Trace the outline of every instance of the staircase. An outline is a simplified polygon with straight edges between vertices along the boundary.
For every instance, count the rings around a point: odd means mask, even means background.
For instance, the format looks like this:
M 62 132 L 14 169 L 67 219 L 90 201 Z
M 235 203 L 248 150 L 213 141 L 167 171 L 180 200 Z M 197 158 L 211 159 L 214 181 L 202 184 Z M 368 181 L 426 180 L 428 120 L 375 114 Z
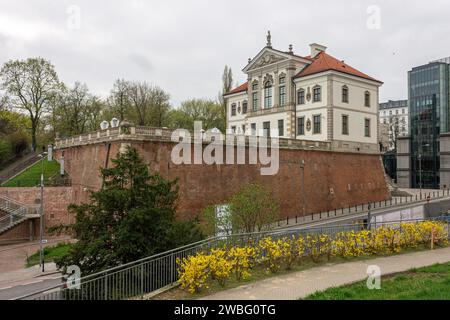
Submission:
M 38 161 L 40 160 L 39 153 L 34 152 L 29 154 L 25 156 L 21 159 L 11 164 L 11 165 L 4 169 L 0 171 L 0 185 L 4 183 L 18 174 L 29 167 L 33 165 Z
M 23 222 L 31 218 L 36 218 L 40 216 L 37 212 L 36 207 L 26 205 L 16 201 L 0 195 L 0 235 L 4 233 L 18 225 Z

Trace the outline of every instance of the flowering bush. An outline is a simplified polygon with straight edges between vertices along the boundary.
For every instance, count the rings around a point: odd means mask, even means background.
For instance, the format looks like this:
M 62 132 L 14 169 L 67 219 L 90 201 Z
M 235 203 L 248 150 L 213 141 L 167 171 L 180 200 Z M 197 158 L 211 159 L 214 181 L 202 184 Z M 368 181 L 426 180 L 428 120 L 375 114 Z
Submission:
M 274 241 L 271 237 L 267 237 L 259 242 L 259 246 L 262 251 L 262 256 L 260 260 L 263 263 L 267 265 L 267 271 L 274 273 L 278 271 L 280 267 L 283 256 L 283 240 Z
M 201 253 L 177 261 L 179 268 L 179 281 L 182 287 L 191 293 L 196 293 L 202 288 L 208 288 L 209 281 L 215 280 L 223 287 L 233 273 L 238 281 L 250 277 L 250 270 L 258 266 L 264 267 L 267 272 L 277 273 L 283 265 L 289 270 L 304 257 L 310 257 L 314 262 L 318 262 L 324 257 L 337 256 L 347 258 L 379 254 L 390 254 L 397 253 L 406 248 L 413 248 L 420 245 L 433 246 L 439 246 L 448 245 L 448 231 L 443 223 L 432 221 L 414 223 L 401 223 L 394 226 L 383 226 L 370 230 L 340 232 L 331 236 L 327 234 L 308 234 L 304 236 L 293 236 L 276 239 L 269 237 L 264 238 L 256 242 L 249 241 L 247 246 L 233 246 L 216 249 L 212 249 L 209 254 Z
M 208 266 L 209 266 L 210 256 L 199 253 L 199 254 L 185 258 L 181 260 L 177 258 L 177 262 L 180 266 L 178 271 L 179 275 L 179 280 L 178 280 L 181 284 L 182 288 L 187 289 L 188 292 L 192 294 L 198 292 L 202 287 L 209 288 L 206 282 L 209 275 Z
M 251 260 L 254 253 L 254 249 L 249 247 L 231 247 L 228 252 L 228 256 L 231 263 L 232 270 L 235 275 L 237 280 L 245 279 L 249 277 L 250 275 L 249 271 L 248 271 L 251 267 Z
M 229 278 L 233 266 L 231 262 L 227 258 L 227 252 L 223 249 L 212 249 L 209 260 L 209 269 L 211 278 L 217 280 L 220 286 L 225 286 L 225 281 Z

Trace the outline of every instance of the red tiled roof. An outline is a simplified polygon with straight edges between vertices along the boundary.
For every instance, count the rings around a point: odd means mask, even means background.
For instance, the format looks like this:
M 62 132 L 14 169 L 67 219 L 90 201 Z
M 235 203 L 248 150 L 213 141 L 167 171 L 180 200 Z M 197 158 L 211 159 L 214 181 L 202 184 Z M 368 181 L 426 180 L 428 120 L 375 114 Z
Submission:
M 247 91 L 248 87 L 248 82 L 246 82 L 244 83 L 230 91 L 224 94 L 224 95 L 228 95 L 241 92 L 246 91 Z
M 382 82 L 365 74 L 357 70 L 343 62 L 333 57 L 325 52 L 320 52 L 313 60 L 311 64 L 307 66 L 295 76 L 295 78 L 302 77 L 326 71 L 332 70 L 344 73 L 363 78 L 381 83 Z

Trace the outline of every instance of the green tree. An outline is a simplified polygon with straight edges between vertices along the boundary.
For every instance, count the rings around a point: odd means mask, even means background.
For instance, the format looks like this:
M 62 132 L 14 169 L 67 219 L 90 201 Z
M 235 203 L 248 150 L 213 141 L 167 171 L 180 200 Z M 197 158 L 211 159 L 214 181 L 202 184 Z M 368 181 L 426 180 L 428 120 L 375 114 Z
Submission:
M 50 62 L 42 58 L 30 58 L 26 60 L 12 60 L 4 64 L 0 71 L 1 87 L 8 95 L 10 104 L 14 107 L 27 111 L 31 121 L 31 128 L 32 148 L 36 151 L 37 142 L 36 135 L 42 115 L 47 111 L 48 103 L 51 98 L 60 87 L 60 83 L 54 67 Z
M 223 72 L 222 77 L 222 88 L 218 96 L 220 105 L 221 105 L 222 116 L 225 123 L 226 115 L 226 102 L 223 96 L 225 94 L 229 92 L 233 89 L 233 80 L 232 69 L 226 65 Z
M 229 205 L 233 230 L 241 230 L 248 232 L 260 231 L 269 228 L 270 224 L 276 221 L 279 216 L 279 205 L 270 192 L 264 187 L 258 184 L 250 183 L 244 187 L 230 198 Z
M 170 126 L 174 128 L 181 128 L 193 130 L 194 126 L 194 121 L 202 121 L 203 129 L 207 130 L 208 129 L 217 128 L 224 132 L 225 126 L 224 118 L 222 116 L 220 104 L 212 100 L 206 99 L 191 99 L 181 103 L 180 108 L 172 111 L 170 115 Z
M 91 203 L 79 205 L 70 205 L 70 212 L 76 214 L 76 222 L 71 228 L 74 232 L 78 241 L 68 253 L 56 262 L 60 268 L 75 264 L 79 266 L 85 275 L 135 260 L 201 239 L 202 236 L 194 221 L 182 222 L 175 220 L 175 212 L 178 195 L 177 182 L 166 180 L 157 173 L 149 174 L 148 169 L 134 148 L 128 148 L 126 152 L 118 155 L 113 161 L 114 167 L 100 170 L 103 178 L 103 186 L 101 190 L 91 194 Z

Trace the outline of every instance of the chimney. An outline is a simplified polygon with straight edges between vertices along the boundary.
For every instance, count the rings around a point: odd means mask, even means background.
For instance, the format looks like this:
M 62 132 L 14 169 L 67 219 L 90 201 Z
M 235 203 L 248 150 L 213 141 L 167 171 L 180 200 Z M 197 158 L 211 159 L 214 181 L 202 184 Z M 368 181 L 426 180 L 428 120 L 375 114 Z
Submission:
M 311 58 L 317 57 L 316 56 L 316 55 L 323 51 L 324 52 L 326 51 L 327 47 L 316 43 L 312 43 L 314 44 L 310 44 Z

